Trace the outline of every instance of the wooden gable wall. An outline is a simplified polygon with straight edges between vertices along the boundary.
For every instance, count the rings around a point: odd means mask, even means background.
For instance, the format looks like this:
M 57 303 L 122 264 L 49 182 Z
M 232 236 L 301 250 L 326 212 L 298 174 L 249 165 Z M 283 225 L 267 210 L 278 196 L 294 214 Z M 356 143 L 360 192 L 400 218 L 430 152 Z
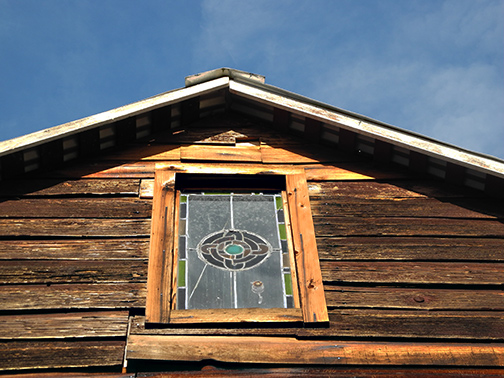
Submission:
M 225 342 L 238 341 L 234 337 L 255 336 L 261 344 L 270 336 L 284 337 L 284 343 L 303 341 L 298 353 L 308 357 L 302 360 L 294 353 L 289 360 L 275 361 L 274 349 L 267 361 L 258 361 L 262 355 L 250 356 L 252 362 L 272 362 L 318 364 L 328 363 L 398 365 L 503 366 L 504 306 L 502 287 L 504 280 L 504 208 L 502 202 L 487 198 L 480 193 L 448 187 L 435 181 L 386 166 L 379 167 L 357 155 L 349 154 L 281 133 L 241 117 L 224 116 L 197 121 L 185 132 L 163 134 L 79 165 L 2 182 L 0 192 L 0 369 L 7 370 L 44 368 L 107 367 L 120 372 L 126 351 L 136 359 L 149 359 L 150 350 L 142 349 L 142 337 L 160 337 L 160 342 L 175 342 L 178 336 L 226 336 Z M 330 328 L 257 328 L 251 327 L 150 329 L 145 327 L 144 314 L 153 181 L 156 164 L 183 172 L 185 166 L 212 167 L 240 166 L 245 174 L 250 167 L 259 166 L 266 170 L 282 167 L 304 168 L 309 182 L 310 198 L 330 319 Z M 309 358 L 336 342 L 348 346 L 344 360 Z M 187 355 L 169 355 L 174 360 L 208 360 L 204 347 Z M 222 352 L 213 344 L 213 358 L 226 362 L 240 362 Z M 378 349 L 372 353 L 355 347 L 373 341 Z M 131 360 L 129 369 L 142 369 Z M 273 123 L 282 128 L 281 116 Z

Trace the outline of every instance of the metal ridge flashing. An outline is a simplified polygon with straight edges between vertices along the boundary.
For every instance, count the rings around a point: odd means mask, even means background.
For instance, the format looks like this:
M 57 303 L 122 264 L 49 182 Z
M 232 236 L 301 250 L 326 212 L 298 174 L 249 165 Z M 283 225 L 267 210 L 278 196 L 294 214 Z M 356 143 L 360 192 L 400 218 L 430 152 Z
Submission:
M 265 76 L 248 72 L 230 68 L 221 68 L 212 70 L 188 76 L 185 79 L 185 86 L 188 87 L 208 81 L 223 77 L 227 77 L 231 79 L 240 80 L 251 83 L 265 84 Z
M 230 89 L 231 93 L 272 105 L 331 124 L 377 139 L 447 161 L 486 173 L 504 178 L 504 160 L 491 156 L 471 151 L 413 132 L 325 104 L 312 99 L 265 84 L 258 85 L 238 80 L 230 80 Z
M 9 154 L 25 149 L 33 147 L 80 132 L 104 125 L 129 117 L 187 99 L 212 91 L 229 87 L 229 77 L 222 77 L 214 80 L 203 82 L 198 85 L 187 88 L 182 88 L 173 90 L 126 105 L 100 113 L 87 117 L 49 128 L 38 131 L 12 139 L 0 142 L 0 157 Z

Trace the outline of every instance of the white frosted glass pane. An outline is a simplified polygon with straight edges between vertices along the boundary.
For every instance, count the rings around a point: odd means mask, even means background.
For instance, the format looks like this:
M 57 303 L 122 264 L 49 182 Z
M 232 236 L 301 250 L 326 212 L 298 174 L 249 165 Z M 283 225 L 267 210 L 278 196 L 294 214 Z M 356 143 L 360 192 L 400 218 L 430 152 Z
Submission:
M 284 286 L 283 268 L 285 264 L 282 257 L 279 231 L 277 219 L 277 204 L 273 195 L 225 195 L 186 194 L 187 198 L 186 212 L 187 217 L 186 234 L 185 289 L 184 295 L 180 300 L 186 303 L 178 303 L 178 308 L 196 309 L 221 308 L 285 308 L 287 302 Z
M 233 200 L 234 225 L 236 229 L 241 229 L 253 232 L 264 238 L 275 248 L 279 248 L 278 227 L 277 228 L 275 205 L 273 196 L 244 196 L 240 197 L 234 197 Z
M 196 248 L 197 245 L 204 237 L 213 232 L 222 230 L 226 228 L 230 228 L 230 203 L 229 196 L 218 196 L 190 195 L 188 201 L 188 222 L 187 229 L 189 239 L 188 242 L 188 248 Z

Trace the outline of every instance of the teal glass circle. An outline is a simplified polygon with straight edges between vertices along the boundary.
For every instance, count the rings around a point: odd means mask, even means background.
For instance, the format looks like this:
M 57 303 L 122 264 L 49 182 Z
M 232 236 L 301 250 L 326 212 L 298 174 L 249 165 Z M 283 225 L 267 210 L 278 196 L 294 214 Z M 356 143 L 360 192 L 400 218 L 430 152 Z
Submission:
M 245 250 L 244 249 L 242 246 L 234 244 L 227 245 L 224 250 L 226 251 L 225 252 L 232 255 L 236 255 L 241 253 Z

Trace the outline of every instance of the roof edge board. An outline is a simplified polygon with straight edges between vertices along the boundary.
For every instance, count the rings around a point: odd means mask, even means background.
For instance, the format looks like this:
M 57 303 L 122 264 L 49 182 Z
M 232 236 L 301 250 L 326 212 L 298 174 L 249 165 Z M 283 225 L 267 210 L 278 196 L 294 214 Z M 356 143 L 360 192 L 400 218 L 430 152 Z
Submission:
M 354 116 L 335 110 L 324 104 L 305 98 L 299 99 L 288 96 L 289 92 L 279 94 L 262 87 L 266 85 L 254 86 L 235 80 L 230 80 L 230 92 L 245 97 L 294 112 L 304 116 L 309 116 L 318 120 L 387 142 L 447 161 L 455 163 L 472 169 L 504 178 L 504 162 L 497 158 L 476 153 L 425 137 L 419 134 L 377 122 L 366 117 Z
M 283 89 L 266 83 L 258 86 L 256 83 L 248 82 L 245 82 L 251 86 L 265 89 L 273 93 L 295 100 L 323 108 L 329 110 L 354 118 L 364 121 L 403 133 L 418 137 L 424 140 L 430 141 L 434 143 L 443 145 L 481 157 L 496 161 L 504 164 L 504 159 L 501 159 L 492 155 L 474 151 L 445 142 L 437 140 L 428 136 L 387 123 L 361 114 L 344 109 L 295 93 Z M 236 77 L 235 81 L 240 82 L 244 82 Z
M 440 144 L 460 150 L 465 151 L 471 154 L 497 161 L 504 164 L 504 160 L 491 155 L 473 151 L 445 142 L 437 140 L 428 136 L 387 123 L 364 115 L 334 106 L 296 93 L 288 91 L 278 87 L 268 84 L 257 85 L 256 83 L 249 82 L 245 82 L 251 86 L 265 89 L 275 94 L 322 108 L 329 110 L 354 118 L 391 129 L 406 134 L 416 136 L 422 139 L 430 141 L 437 144 Z M 238 78 L 233 79 L 238 82 L 244 82 Z
M 59 125 L 15 138 L 0 142 L 0 156 L 7 155 L 24 149 L 31 148 L 58 139 L 70 136 L 77 133 L 149 111 L 210 92 L 229 87 L 229 77 L 221 77 L 210 81 L 206 81 L 190 87 L 177 89 L 154 96 L 126 105 L 87 117 Z

